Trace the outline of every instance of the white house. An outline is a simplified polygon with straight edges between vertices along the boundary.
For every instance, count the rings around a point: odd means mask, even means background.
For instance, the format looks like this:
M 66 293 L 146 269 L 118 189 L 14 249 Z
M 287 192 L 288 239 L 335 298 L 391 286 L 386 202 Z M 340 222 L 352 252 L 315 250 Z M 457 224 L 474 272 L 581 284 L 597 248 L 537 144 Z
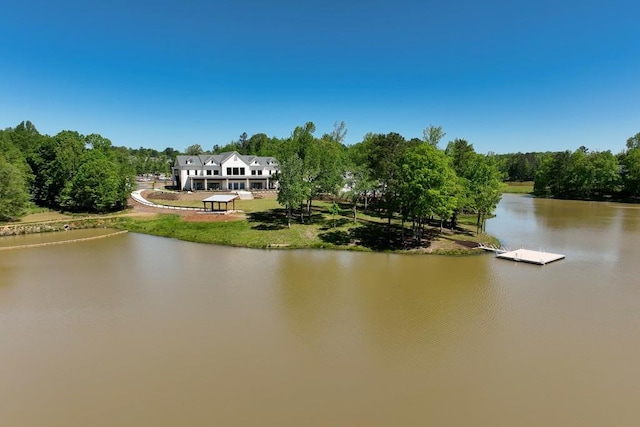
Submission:
M 278 168 L 277 160 L 272 157 L 262 157 L 246 155 L 242 155 L 234 151 L 215 155 L 205 154 L 189 156 L 185 155 L 177 156 L 173 168 L 173 186 L 179 189 L 187 191 L 202 190 L 252 190 L 275 189 L 275 183 L 274 179 Z

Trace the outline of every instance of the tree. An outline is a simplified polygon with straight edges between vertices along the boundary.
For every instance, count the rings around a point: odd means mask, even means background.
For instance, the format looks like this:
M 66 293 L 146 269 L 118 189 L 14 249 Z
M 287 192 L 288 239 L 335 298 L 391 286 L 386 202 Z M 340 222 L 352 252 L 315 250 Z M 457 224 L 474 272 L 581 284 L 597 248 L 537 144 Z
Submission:
M 601 195 L 606 194 L 613 194 L 619 192 L 621 189 L 621 182 L 620 167 L 616 158 L 609 150 L 604 152 L 595 152 L 591 154 L 591 161 L 594 171 L 593 186 L 592 191 Z
M 335 227 L 336 224 L 335 219 L 341 212 L 340 208 L 338 204 L 334 202 L 334 203 L 331 204 L 329 208 L 329 212 L 332 216 L 333 223 L 333 227 Z
M 476 154 L 472 166 L 472 172 L 469 180 L 471 192 L 471 197 L 475 211 L 477 215 L 477 233 L 485 232 L 486 227 L 486 222 L 487 216 L 493 212 L 501 199 L 502 191 L 502 182 L 501 177 L 492 157 Z
M 632 149 L 636 148 L 640 148 L 640 132 L 635 135 L 627 139 L 626 144 L 627 149 L 631 150 Z
M 370 176 L 369 170 L 365 165 L 352 163 L 346 175 L 345 184 L 346 188 L 348 189 L 345 195 L 350 201 L 352 205 L 353 215 L 353 222 L 357 223 L 357 205 L 362 199 L 366 210 L 368 194 L 376 188 L 376 182 L 371 179 Z
M 623 161 L 624 173 L 623 177 L 624 191 L 628 196 L 636 197 L 640 195 L 640 148 L 635 148 L 628 150 Z
M 240 153 L 241 154 L 250 154 L 249 150 L 248 149 L 248 136 L 246 132 L 243 132 L 240 136 L 238 142 Z
M 371 173 L 371 177 L 379 182 L 382 194 L 382 198 L 387 219 L 387 231 L 388 237 L 390 240 L 391 220 L 399 205 L 400 180 L 401 170 L 401 162 L 405 153 L 407 146 L 405 139 L 400 134 L 394 133 L 390 133 L 386 135 L 377 134 L 371 137 L 368 153 L 368 163 Z
M 185 151 L 186 156 L 187 155 L 198 155 L 204 153 L 204 151 L 200 145 L 198 144 L 194 144 L 189 146 L 188 146 Z
M 112 144 L 110 140 L 98 134 L 90 134 L 85 137 L 86 144 L 88 144 L 92 149 L 101 151 L 106 154 L 112 149 Z M 153 157 L 157 156 L 157 152 L 152 154 Z
M 82 211 L 105 212 L 122 209 L 126 206 L 128 195 L 132 189 L 133 181 L 126 168 L 114 161 L 108 154 L 94 148 L 84 156 L 83 162 L 75 175 L 65 186 L 61 196 L 61 205 L 73 211 Z
M 22 170 L 18 167 L 11 164 L 0 153 L 0 221 L 8 221 L 17 219 L 23 215 L 28 204 L 29 198 L 25 179 Z
M 456 173 L 460 177 L 468 177 L 472 174 L 472 170 L 476 154 L 472 144 L 469 144 L 465 139 L 456 139 L 453 141 L 449 142 L 445 151 L 452 161 L 452 165 Z
M 458 178 L 457 181 L 458 194 L 456 207 L 453 212 L 451 218 L 451 229 L 457 227 L 457 219 L 459 214 L 465 211 L 470 212 L 475 212 L 473 206 L 473 198 L 471 182 L 476 154 L 472 144 L 463 139 L 456 139 L 449 142 L 445 150 L 446 155 L 450 158 L 450 163 Z
M 534 185 L 534 193 L 542 195 L 550 195 L 562 197 L 566 195 L 567 191 L 569 163 L 571 152 L 567 151 L 553 153 L 546 158 L 542 163 L 536 174 Z
M 85 138 L 76 131 L 62 131 L 53 137 L 41 139 L 30 157 L 29 162 L 35 176 L 33 187 L 33 199 L 39 205 L 54 208 L 60 207 L 62 191 L 67 183 L 72 180 L 81 164 L 85 150 Z
M 431 125 L 423 130 L 423 141 L 435 147 L 437 147 L 439 143 L 444 137 L 446 134 L 441 126 L 435 126 Z
M 436 216 L 440 218 L 440 230 L 444 219 L 450 218 L 457 204 L 457 178 L 445 154 L 433 145 L 424 143 L 407 151 L 402 163 L 401 192 L 402 207 L 401 211 L 403 220 L 411 218 L 412 222 L 413 237 L 420 245 L 426 221 L 429 217 Z
M 342 120 L 339 124 L 336 120 L 333 125 L 333 131 L 329 134 L 323 135 L 323 139 L 328 139 L 335 142 L 339 144 L 343 144 L 348 131 L 347 132 L 346 123 Z
M 285 207 L 287 212 L 287 218 L 288 226 L 290 229 L 291 223 L 292 210 L 296 207 L 301 205 L 308 196 L 308 188 L 303 179 L 304 172 L 303 167 L 304 167 L 302 159 L 295 152 L 288 157 L 279 159 L 278 186 L 278 194 L 277 199 L 278 203 Z

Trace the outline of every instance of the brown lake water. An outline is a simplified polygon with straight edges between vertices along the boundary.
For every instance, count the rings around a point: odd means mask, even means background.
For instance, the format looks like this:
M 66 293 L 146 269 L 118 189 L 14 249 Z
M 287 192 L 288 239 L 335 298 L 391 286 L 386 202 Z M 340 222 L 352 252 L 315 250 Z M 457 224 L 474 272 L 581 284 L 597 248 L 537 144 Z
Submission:
M 567 259 L 541 267 L 496 259 L 490 254 L 468 257 L 414 256 L 306 250 L 297 251 L 255 250 L 211 246 L 130 233 L 94 241 L 22 250 L 0 251 L 0 426 L 35 426 L 388 425 L 472 425 L 529 426 L 639 425 L 640 417 L 640 207 L 631 205 L 532 199 L 525 196 L 505 195 L 487 229 L 507 246 L 546 250 L 565 254 Z

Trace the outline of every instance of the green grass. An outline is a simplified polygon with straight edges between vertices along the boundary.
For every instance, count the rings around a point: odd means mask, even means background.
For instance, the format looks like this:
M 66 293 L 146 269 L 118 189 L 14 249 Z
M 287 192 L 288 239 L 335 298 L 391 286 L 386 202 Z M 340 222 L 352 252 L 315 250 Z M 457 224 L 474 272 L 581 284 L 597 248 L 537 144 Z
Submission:
M 525 194 L 529 194 L 533 192 L 534 183 L 531 181 L 527 181 L 523 182 L 505 182 L 503 188 L 502 192 L 504 193 Z
M 72 218 L 72 216 L 64 213 L 46 208 L 35 206 L 37 205 L 32 205 L 27 208 L 26 214 L 14 223 L 31 223 L 44 222 L 64 220 Z
M 386 219 L 371 215 L 358 214 L 358 222 L 354 223 L 348 206 L 343 205 L 341 215 L 331 216 L 327 210 L 329 203 L 318 201 L 313 204 L 311 219 L 305 218 L 305 224 L 301 224 L 299 216 L 292 218 L 291 228 L 287 227 L 287 221 L 284 209 L 277 207 L 277 202 L 273 199 L 242 200 L 247 217 L 245 220 L 221 222 L 193 222 L 183 221 L 179 215 L 161 214 L 152 218 L 124 217 L 118 220 L 121 228 L 131 231 L 195 242 L 254 248 L 327 248 L 369 251 L 395 251 L 400 252 L 422 250 L 436 244 L 439 253 L 457 254 L 473 252 L 459 244 L 459 242 L 496 242 L 491 236 L 483 235 L 477 236 L 470 231 L 475 228 L 468 225 L 454 233 L 447 230 L 441 235 L 438 227 L 427 227 L 424 245 L 420 247 L 411 246 L 409 224 L 405 228 L 405 241 L 401 240 L 401 226 L 397 220 L 393 221 L 391 234 L 387 234 Z

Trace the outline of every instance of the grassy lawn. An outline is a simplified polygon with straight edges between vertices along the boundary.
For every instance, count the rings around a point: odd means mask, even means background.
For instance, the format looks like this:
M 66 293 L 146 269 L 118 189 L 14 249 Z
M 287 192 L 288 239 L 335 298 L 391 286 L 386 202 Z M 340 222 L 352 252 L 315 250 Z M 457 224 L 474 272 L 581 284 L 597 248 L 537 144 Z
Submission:
M 531 181 L 527 181 L 523 182 L 504 182 L 503 193 L 525 194 L 529 194 L 533 192 L 534 183 Z
M 291 228 L 287 228 L 287 219 L 284 209 L 278 205 L 275 199 L 242 200 L 241 208 L 237 202 L 236 207 L 246 212 L 246 219 L 226 222 L 190 222 L 175 214 L 161 214 L 152 218 L 123 218 L 119 220 L 122 228 L 132 231 L 195 242 L 254 248 L 328 248 L 370 251 L 415 251 L 458 254 L 465 253 L 478 242 L 495 243 L 494 239 L 487 235 L 476 236 L 472 231 L 476 228 L 463 224 L 476 220 L 464 218 L 461 227 L 453 232 L 448 230 L 441 234 L 437 226 L 426 227 L 423 244 L 418 248 L 409 237 L 411 235 L 409 225 L 405 226 L 405 241 L 401 239 L 402 233 L 400 222 L 393 219 L 390 235 L 387 231 L 386 219 L 373 215 L 358 214 L 358 221 L 354 224 L 351 210 L 344 204 L 341 215 L 331 216 L 327 210 L 329 203 L 317 201 L 313 204 L 311 218 L 305 217 L 305 224 L 301 224 L 299 214 L 292 218 Z

